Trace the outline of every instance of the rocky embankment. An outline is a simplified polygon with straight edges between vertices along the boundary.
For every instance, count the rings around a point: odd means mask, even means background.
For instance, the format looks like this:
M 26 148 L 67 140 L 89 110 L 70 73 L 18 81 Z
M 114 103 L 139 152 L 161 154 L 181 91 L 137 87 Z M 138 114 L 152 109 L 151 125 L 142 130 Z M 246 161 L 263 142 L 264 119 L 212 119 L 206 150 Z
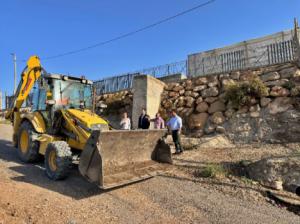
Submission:
M 300 128 L 299 124 L 300 114 L 298 110 L 298 98 L 300 91 L 300 70 L 296 65 L 289 63 L 244 71 L 237 71 L 226 74 L 219 74 L 189 79 L 179 83 L 172 83 L 168 84 L 163 92 L 160 111 L 163 116 L 167 117 L 167 111 L 173 108 L 175 108 L 184 121 L 186 133 L 190 134 L 197 137 L 219 133 L 224 133 L 236 142 L 244 142 L 263 141 L 270 142 L 293 141 L 300 139 Z M 234 105 L 232 99 L 228 99 L 227 92 L 230 87 L 237 85 L 244 87 L 244 84 L 250 83 L 249 88 L 256 88 L 257 81 L 251 83 L 254 79 L 259 81 L 265 90 L 263 94 L 252 94 L 250 89 L 240 93 L 238 88 L 236 94 L 237 99 L 247 99 L 247 102 L 239 105 Z M 249 95 L 241 95 L 245 93 Z

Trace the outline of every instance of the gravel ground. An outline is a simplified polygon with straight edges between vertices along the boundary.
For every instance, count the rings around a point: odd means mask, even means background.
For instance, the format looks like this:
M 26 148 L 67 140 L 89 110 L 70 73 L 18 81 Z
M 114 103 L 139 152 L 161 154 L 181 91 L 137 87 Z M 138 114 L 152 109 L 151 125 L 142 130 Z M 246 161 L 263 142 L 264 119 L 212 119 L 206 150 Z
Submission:
M 261 146 L 255 148 L 248 146 L 226 149 L 211 149 L 186 151 L 183 155 L 175 157 L 174 169 L 168 173 L 134 184 L 107 191 L 103 191 L 88 182 L 79 175 L 78 171 L 74 167 L 68 180 L 58 182 L 50 181 L 44 174 L 43 164 L 25 164 L 20 162 L 11 143 L 12 128 L 8 125 L 0 125 L 0 223 L 125 223 L 237 223 L 300 223 L 300 216 L 273 204 L 264 195 L 264 188 L 254 183 L 243 182 L 240 178 L 234 176 L 222 179 L 207 179 L 195 177 L 193 172 L 205 164 L 213 162 L 218 163 L 230 163 L 246 159 L 256 160 L 263 156 L 292 153 L 296 150 L 298 146 Z

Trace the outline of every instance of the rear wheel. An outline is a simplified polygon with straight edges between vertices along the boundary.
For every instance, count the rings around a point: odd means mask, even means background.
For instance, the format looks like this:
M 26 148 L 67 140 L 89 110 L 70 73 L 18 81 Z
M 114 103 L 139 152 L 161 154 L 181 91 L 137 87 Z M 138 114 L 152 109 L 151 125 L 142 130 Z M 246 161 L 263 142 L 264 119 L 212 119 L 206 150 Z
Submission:
M 69 146 L 66 142 L 62 141 L 54 141 L 56 142 L 49 143 L 45 154 L 45 165 L 46 173 L 49 178 L 53 180 L 59 180 L 64 179 L 68 176 L 70 169 L 72 161 L 72 154 L 71 150 Z
M 17 144 L 18 142 L 17 152 L 19 156 L 20 159 L 25 162 L 34 162 L 38 160 L 40 158 L 39 153 L 39 142 L 32 139 L 35 137 L 33 136 L 37 134 L 34 129 L 30 122 L 26 121 L 24 121 L 21 125 L 18 134 L 18 138 Z

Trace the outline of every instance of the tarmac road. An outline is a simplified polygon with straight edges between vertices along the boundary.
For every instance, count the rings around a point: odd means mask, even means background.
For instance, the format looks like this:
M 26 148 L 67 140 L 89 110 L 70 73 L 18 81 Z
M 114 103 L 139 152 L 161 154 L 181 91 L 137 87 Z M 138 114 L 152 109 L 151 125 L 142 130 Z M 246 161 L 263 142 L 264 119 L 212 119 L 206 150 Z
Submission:
M 75 167 L 67 180 L 55 182 L 50 180 L 45 176 L 43 164 L 25 164 L 19 161 L 16 152 L 11 144 L 12 127 L 0 124 L 0 223 L 119 223 L 226 223 L 230 224 L 239 223 L 268 223 L 272 224 L 277 223 L 300 223 L 300 217 L 286 210 L 262 201 L 247 200 L 227 194 L 212 187 L 204 186 L 202 182 L 176 175 L 176 170 L 172 173 L 159 176 L 144 181 L 108 191 L 102 191 L 82 178 Z

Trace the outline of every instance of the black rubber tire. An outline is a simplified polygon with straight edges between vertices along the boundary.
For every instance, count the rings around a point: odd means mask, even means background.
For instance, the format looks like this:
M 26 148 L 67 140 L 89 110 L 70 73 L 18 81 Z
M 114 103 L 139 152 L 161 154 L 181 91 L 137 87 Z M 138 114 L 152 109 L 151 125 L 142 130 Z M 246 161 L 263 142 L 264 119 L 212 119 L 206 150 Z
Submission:
M 38 161 L 40 159 L 39 150 L 39 142 L 33 140 L 33 136 L 38 133 L 34 130 L 34 129 L 32 125 L 29 121 L 25 121 L 21 123 L 17 137 L 17 152 L 19 157 L 22 161 L 27 163 L 34 162 Z M 26 152 L 27 153 L 22 152 L 21 147 L 21 134 L 23 131 L 27 131 L 28 135 L 28 148 Z
M 65 179 L 68 175 L 71 167 L 72 161 L 72 153 L 70 148 L 68 144 L 64 141 L 54 141 L 56 142 L 49 143 L 46 150 L 45 157 L 45 168 L 46 174 L 50 179 L 55 180 L 60 180 Z M 49 162 L 49 157 L 51 152 L 55 151 L 56 157 L 55 161 L 56 169 L 57 170 L 52 170 L 50 165 Z

